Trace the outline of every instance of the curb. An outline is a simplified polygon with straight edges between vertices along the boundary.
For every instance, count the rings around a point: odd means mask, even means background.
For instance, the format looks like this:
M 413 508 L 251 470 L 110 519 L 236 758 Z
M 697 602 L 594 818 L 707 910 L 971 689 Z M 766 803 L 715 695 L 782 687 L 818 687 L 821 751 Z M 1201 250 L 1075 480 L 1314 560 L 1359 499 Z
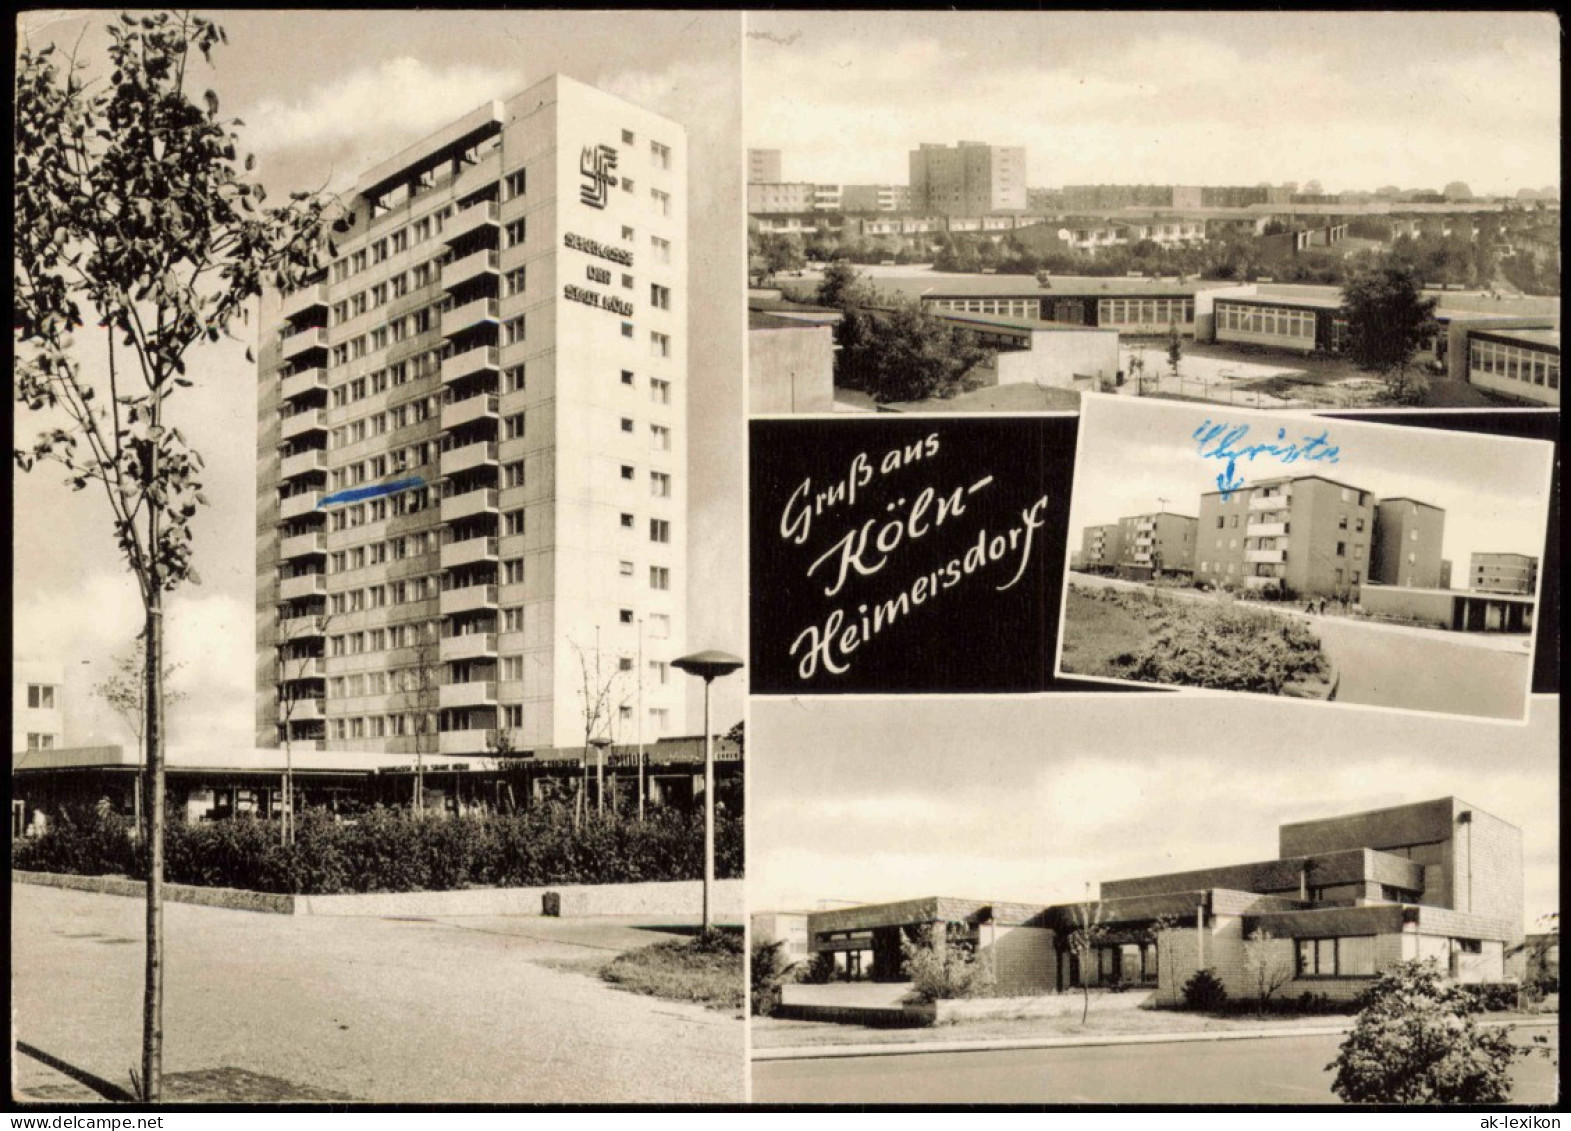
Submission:
M 1202 1042 L 1340 1035 L 1352 1029 L 1350 1022 L 1344 1025 L 1262 1030 L 1240 1030 L 1198 1033 L 1108 1035 L 1104 1037 L 1069 1037 L 877 1044 L 751 1049 L 751 1062 L 917 1055 L 932 1053 L 958 1053 Z M 1557 1019 L 1481 1021 L 1483 1025 L 1494 1027 L 1509 1025 L 1532 1028 L 1559 1028 Z

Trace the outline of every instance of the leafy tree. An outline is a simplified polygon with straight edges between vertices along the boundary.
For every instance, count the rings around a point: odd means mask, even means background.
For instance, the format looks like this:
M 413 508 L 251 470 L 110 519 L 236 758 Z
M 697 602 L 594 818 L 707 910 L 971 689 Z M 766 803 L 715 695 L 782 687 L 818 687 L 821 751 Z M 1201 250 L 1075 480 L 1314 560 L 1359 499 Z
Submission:
M 986 958 L 978 957 L 971 947 L 946 939 L 941 946 L 931 931 L 924 929 L 915 940 L 902 936 L 900 940 L 904 972 L 912 981 L 911 997 L 922 1002 L 961 999 L 983 996 L 996 983 L 991 964 Z
M 1168 365 L 1174 379 L 1178 380 L 1183 351 L 1180 335 L 1175 323 L 1170 328 L 1168 337 L 1167 354 Z
M 298 193 L 284 207 L 265 207 L 262 187 L 250 178 L 255 159 L 237 155 L 236 120 L 222 118 L 213 91 L 191 98 L 198 54 L 205 63 L 226 37 L 219 25 L 191 14 L 121 15 L 109 28 L 108 78 L 90 79 L 85 61 L 25 45 L 17 60 L 14 139 L 14 310 L 16 399 L 50 421 L 31 449 L 14 452 L 23 472 L 46 460 L 62 464 L 74 489 L 103 485 L 118 545 L 136 579 L 145 617 L 147 700 L 144 737 L 150 815 L 142 1098 L 155 1102 L 161 1095 L 163 950 L 164 694 L 164 595 L 194 577 L 191 521 L 202 504 L 201 459 L 169 417 L 170 398 L 191 385 L 186 356 L 199 343 L 220 341 L 266 283 L 289 288 L 320 272 L 324 201 Z M 103 331 L 107 373 L 91 373 L 81 364 L 75 334 Z
M 757 238 L 757 254 L 762 257 L 766 272 L 771 275 L 786 271 L 800 270 L 805 266 L 806 261 L 800 241 L 794 236 L 782 233 L 762 233 Z
M 1088 888 L 1086 899 L 1073 907 L 1071 914 L 1072 927 L 1067 942 L 1068 950 L 1076 957 L 1079 970 L 1083 1001 L 1081 1025 L 1086 1025 L 1089 1009 L 1089 988 L 1097 957 L 1097 950 L 1107 937 L 1105 905 L 1090 900 Z
M 1438 331 L 1433 316 L 1438 300 L 1422 297 L 1420 282 L 1411 270 L 1389 265 L 1360 273 L 1344 286 L 1342 314 L 1348 321 L 1350 355 L 1361 367 L 1381 374 L 1386 384 L 1386 397 L 1396 404 L 1417 404 L 1422 400 L 1428 384 L 1411 363 L 1420 345 Z
M 1263 1016 L 1272 996 L 1295 978 L 1295 963 L 1290 939 L 1284 944 L 1264 929 L 1255 929 L 1244 939 L 1242 946 L 1245 975 L 1255 992 L 1257 1015 Z
M 1345 1102 L 1411 1105 L 1470 1105 L 1508 1102 L 1510 1096 L 1510 1066 L 1523 1051 L 1513 1045 L 1505 1028 L 1479 1028 L 1474 1018 L 1472 1000 L 1454 986 L 1446 985 L 1435 959 L 1413 959 L 1398 964 L 1381 975 L 1366 994 L 1355 1025 L 1327 1070 L 1336 1071 L 1332 1089 Z
M 770 1016 L 774 1011 L 780 986 L 789 979 L 796 966 L 785 959 L 785 940 L 758 940 L 752 944 L 749 971 L 751 1006 L 751 1013 L 755 1016 Z
M 146 727 L 146 651 L 143 637 L 139 635 L 130 652 L 112 658 L 113 672 L 93 688 L 93 693 L 104 700 L 123 720 L 134 737 L 140 763 L 142 757 Z M 184 664 L 166 663 L 162 674 L 165 708 L 187 699 L 186 692 L 169 687 L 169 680 Z M 137 837 L 146 838 L 140 782 L 136 796 L 135 828 Z
M 845 309 L 865 303 L 869 297 L 865 286 L 861 281 L 861 277 L 848 258 L 838 258 L 826 267 L 816 295 L 817 301 L 824 306 Z
M 879 403 L 946 398 L 979 386 L 980 380 L 970 375 L 974 367 L 990 359 L 991 353 L 979 345 L 975 335 L 924 312 L 915 301 L 901 299 L 885 310 L 847 309 L 835 332 L 838 349 L 835 361 L 835 384 L 869 393 Z

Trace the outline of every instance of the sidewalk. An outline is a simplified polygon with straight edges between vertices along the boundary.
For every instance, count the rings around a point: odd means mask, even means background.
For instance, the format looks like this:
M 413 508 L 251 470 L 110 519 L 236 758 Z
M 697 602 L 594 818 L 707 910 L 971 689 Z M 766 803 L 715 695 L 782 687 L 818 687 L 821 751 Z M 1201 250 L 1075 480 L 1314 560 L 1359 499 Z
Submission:
M 1015 1038 L 846 1045 L 832 1045 L 751 1050 L 751 1061 L 780 1060 L 798 1060 L 1018 1050 L 1232 1041 L 1339 1035 L 1351 1030 L 1355 1022 L 1349 1018 L 1343 1022 L 1311 1027 L 1280 1026 L 1271 1028 L 1229 1030 L 1193 1033 L 1114 1034 L 1070 1037 Z M 1559 1028 L 1559 1017 L 1549 1016 L 1542 1019 L 1532 1017 L 1506 1020 L 1484 1020 L 1479 1023 L 1489 1027 Z

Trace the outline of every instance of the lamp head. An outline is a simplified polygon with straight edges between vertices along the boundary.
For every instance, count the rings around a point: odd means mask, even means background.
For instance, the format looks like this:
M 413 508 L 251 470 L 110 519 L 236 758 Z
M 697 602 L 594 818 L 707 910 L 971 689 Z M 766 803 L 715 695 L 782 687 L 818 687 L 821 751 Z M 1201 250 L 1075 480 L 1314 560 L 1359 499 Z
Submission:
M 673 667 L 704 679 L 707 683 L 716 678 L 728 675 L 742 668 L 745 663 L 738 657 L 718 650 L 707 650 L 685 656 L 672 662 Z

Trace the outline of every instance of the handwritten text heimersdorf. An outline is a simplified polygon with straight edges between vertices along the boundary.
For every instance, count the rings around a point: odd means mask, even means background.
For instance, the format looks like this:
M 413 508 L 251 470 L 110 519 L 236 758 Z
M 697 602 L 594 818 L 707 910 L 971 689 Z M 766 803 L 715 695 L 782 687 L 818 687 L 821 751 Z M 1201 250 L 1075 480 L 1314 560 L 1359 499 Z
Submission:
M 933 532 L 967 522 L 968 504 L 995 483 L 991 473 L 964 485 L 940 481 L 943 467 L 929 470 L 941 452 L 940 434 L 936 432 L 904 446 L 891 448 L 876 460 L 866 452 L 855 455 L 844 476 L 822 488 L 806 477 L 788 499 L 780 515 L 779 538 L 804 547 L 821 523 L 846 523 L 830 530 L 836 535 L 805 569 L 827 598 L 835 598 L 854 578 L 878 576 L 893 564 L 902 580 L 885 598 L 856 603 L 855 609 L 833 606 L 821 622 L 804 628 L 789 646 L 801 680 L 812 680 L 821 670 L 836 675 L 849 671 L 853 655 L 887 628 L 949 591 L 990 570 L 996 591 L 1006 591 L 1020 582 L 1030 563 L 1036 533 L 1044 524 L 1048 498 L 1045 493 L 1020 512 L 1019 519 L 1002 530 L 980 526 L 964 552 L 941 561 L 924 560 L 920 544 Z M 901 475 L 912 480 L 904 493 L 884 504 L 881 513 L 863 517 L 854 512 L 865 502 L 874 479 Z

